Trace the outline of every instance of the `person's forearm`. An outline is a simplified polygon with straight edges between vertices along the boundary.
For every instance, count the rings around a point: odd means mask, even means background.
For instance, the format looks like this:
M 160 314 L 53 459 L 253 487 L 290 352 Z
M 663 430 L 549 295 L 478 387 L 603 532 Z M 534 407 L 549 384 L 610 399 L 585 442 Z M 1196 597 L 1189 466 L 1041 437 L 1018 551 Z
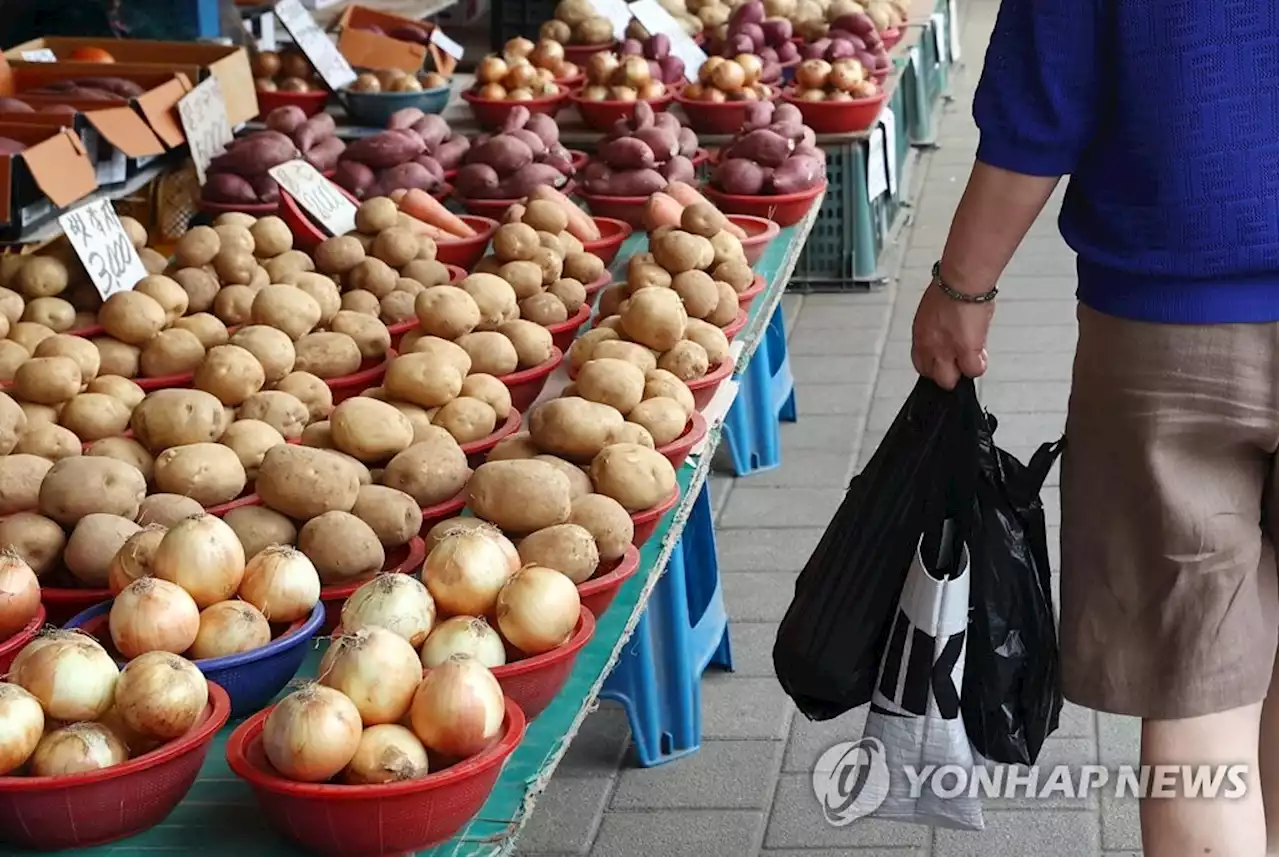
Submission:
M 1019 245 L 1048 200 L 1060 178 L 1023 175 L 975 161 L 974 168 L 954 216 L 941 261 L 942 280 L 949 286 L 964 293 L 981 294 L 993 288 Z

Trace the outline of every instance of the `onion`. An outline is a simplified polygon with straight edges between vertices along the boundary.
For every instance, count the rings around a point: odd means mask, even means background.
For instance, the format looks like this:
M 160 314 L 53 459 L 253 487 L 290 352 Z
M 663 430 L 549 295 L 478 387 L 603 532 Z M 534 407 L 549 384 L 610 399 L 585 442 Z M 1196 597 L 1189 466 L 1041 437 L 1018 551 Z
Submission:
M 129 728 L 122 718 L 118 705 L 114 705 L 98 718 L 96 722 L 110 729 L 126 746 L 132 759 L 162 746 L 165 742 L 159 739 L 145 737 Z
M 412 732 L 403 726 L 392 724 L 383 724 L 370 727 L 363 731 L 355 754 L 343 772 L 342 777 L 344 782 L 358 785 L 397 782 L 425 777 L 429 770 L 428 758 L 425 748 Z
M 179 654 L 190 648 L 198 633 L 200 622 L 199 609 L 190 595 L 179 585 L 157 578 L 142 578 L 126 586 L 114 600 L 109 615 L 109 627 L 112 640 L 119 653 L 129 660 L 149 651 L 164 651 Z
M 155 552 L 168 529 L 158 524 L 152 524 L 128 538 L 112 560 L 108 569 L 108 585 L 113 595 L 117 595 L 130 583 L 139 578 L 151 576 L 151 567 Z
M 575 585 L 569 578 L 557 571 L 539 566 L 530 566 L 518 571 L 503 588 L 497 600 L 496 613 L 499 631 L 508 642 L 527 654 L 538 654 L 558 647 L 570 638 L 580 617 L 580 599 Z
M 494 743 L 501 731 L 505 713 L 503 692 L 491 671 L 478 661 L 464 656 L 456 656 L 426 673 L 414 696 L 410 712 L 410 721 L 415 734 L 429 750 L 449 758 L 460 759 L 475 755 Z
M 184 658 L 167 652 L 151 652 L 136 657 L 121 672 L 114 693 L 115 707 L 121 720 L 130 731 L 149 738 L 172 739 L 183 735 L 193 727 L 205 709 L 208 699 L 208 687 L 205 677 L 196 666 Z
M 48 718 L 71 722 L 96 719 L 111 706 L 119 671 L 111 657 L 97 642 L 78 634 L 73 638 L 58 638 L 44 644 L 22 661 L 20 670 L 11 673 L 11 678 L 39 700 Z
M 31 773 L 35 776 L 57 776 L 96 771 L 120 764 L 128 760 L 128 750 L 122 740 L 104 725 L 93 722 L 78 722 L 48 733 L 42 738 L 31 758 Z
M 428 637 L 421 651 L 421 660 L 424 667 L 431 668 L 437 667 L 454 655 L 462 655 L 474 658 L 487 667 L 492 668 L 506 663 L 505 647 L 500 636 L 483 617 L 454 616 L 437 625 Z
M 43 734 L 45 718 L 39 700 L 19 685 L 0 681 L 0 776 L 4 776 L 22 766 L 35 750 Z
M 482 615 L 492 612 L 499 592 L 510 576 L 519 566 L 519 557 L 513 544 L 495 528 L 478 528 L 446 535 L 429 553 L 423 568 L 423 580 L 441 612 L 450 615 Z
M 199 613 L 199 628 L 195 639 L 188 651 L 189 657 L 199 660 L 223 657 L 253 650 L 267 645 L 272 639 L 271 627 L 262 613 L 252 604 L 235 600 L 215 603 Z
M 305 554 L 287 545 L 270 545 L 248 560 L 239 589 L 239 597 L 257 608 L 269 621 L 291 623 L 307 617 L 320 600 L 321 582 L 315 566 Z
M 374 626 L 335 638 L 322 659 L 319 668 L 319 683 L 344 693 L 357 708 L 365 726 L 397 722 L 409 708 L 415 690 L 422 676 L 422 668 L 417 653 L 409 643 L 397 634 L 380 627 Z
M 262 737 L 264 751 L 272 766 L 285 778 L 305 782 L 321 782 L 329 779 L 347 766 L 356 753 L 362 735 L 360 714 L 351 700 L 337 690 L 317 685 L 311 685 L 291 694 L 271 709 L 265 721 Z
M 0 555 L 0 641 L 5 641 L 24 628 L 37 614 L 40 603 L 40 586 L 34 570 L 12 549 L 5 549 Z
M 78 629 L 64 629 L 47 627 L 39 631 L 34 639 L 27 643 L 9 665 L 9 676 L 16 677 L 19 673 L 23 664 L 42 648 L 49 644 L 58 640 L 84 640 L 101 647 L 100 643 L 93 637 Z
M 352 632 L 373 626 L 382 627 L 404 638 L 415 648 L 421 646 L 430 633 L 435 622 L 436 610 L 435 603 L 426 587 L 417 579 L 407 574 L 383 573 L 360 586 L 346 601 L 341 612 L 341 625 L 344 631 Z
M 152 573 L 158 578 L 179 585 L 189 593 L 199 608 L 229 599 L 236 593 L 245 572 L 245 558 L 242 544 L 232 528 L 220 519 L 209 514 L 197 514 L 178 522 L 163 537 L 152 558 Z

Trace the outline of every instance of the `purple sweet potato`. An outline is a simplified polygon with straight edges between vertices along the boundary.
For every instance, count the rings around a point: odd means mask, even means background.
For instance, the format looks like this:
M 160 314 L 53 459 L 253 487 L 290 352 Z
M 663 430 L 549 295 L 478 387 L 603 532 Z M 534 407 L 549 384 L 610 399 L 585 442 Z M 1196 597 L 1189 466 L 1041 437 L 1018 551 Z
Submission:
M 537 134 L 525 128 L 521 128 L 511 132 L 507 132 L 509 135 L 517 138 L 524 142 L 531 150 L 534 159 L 541 159 L 548 151 L 547 146 Z
M 824 37 L 809 43 L 804 44 L 800 49 L 800 56 L 804 59 L 823 59 L 831 43 L 831 39 Z
M 793 32 L 792 22 L 788 19 L 783 17 L 768 17 L 760 25 L 764 34 L 766 45 L 777 46 L 787 42 L 792 38 Z
M 653 168 L 614 173 L 610 179 L 605 194 L 615 196 L 646 197 L 666 187 L 669 181 Z
M 500 182 L 498 172 L 488 164 L 474 163 L 465 166 L 460 169 L 453 182 L 457 195 L 462 198 L 493 198 Z
M 329 137 L 303 153 L 304 159 L 322 173 L 336 168 L 339 159 L 346 147 L 345 142 L 337 137 Z
M 386 34 L 393 39 L 425 45 L 429 40 L 429 35 L 425 29 L 419 26 L 412 24 L 405 24 L 394 27 Z
M 777 60 L 781 63 L 789 63 L 799 58 L 800 54 L 799 49 L 795 43 L 790 41 L 786 41 L 776 47 Z
M 728 41 L 726 55 L 732 56 L 745 53 L 748 54 L 754 54 L 757 48 L 754 41 L 751 36 L 745 33 L 740 33 L 730 37 Z
M 279 185 L 270 175 L 266 174 L 255 177 L 250 181 L 258 198 L 263 203 L 274 203 L 279 201 Z
M 787 103 L 777 104 L 772 113 L 772 122 L 784 122 L 803 123 L 803 116 L 798 108 L 793 104 Z
M 567 158 L 563 158 L 549 154 L 542 159 L 539 163 L 554 167 L 563 177 L 570 178 L 575 177 L 576 169 L 571 160 Z
M 459 168 L 470 147 L 470 142 L 465 136 L 455 135 L 437 147 L 434 153 L 434 157 L 443 169 L 448 170 Z
M 258 196 L 250 182 L 241 176 L 230 173 L 216 173 L 208 176 L 201 195 L 206 199 L 213 202 L 237 204 L 250 204 L 258 202 Z
M 265 131 L 253 134 L 243 139 L 223 154 L 212 158 L 210 165 L 210 172 L 232 173 L 249 179 L 265 174 L 269 169 L 294 159 L 298 156 L 298 150 L 290 139 L 276 131 Z
M 333 181 L 359 199 L 363 199 L 366 195 L 368 190 L 375 182 L 375 175 L 369 167 L 361 163 L 342 159 L 337 166 Z
M 774 59 L 764 61 L 760 77 L 761 82 L 767 84 L 775 84 L 781 79 L 782 73 L 781 65 Z
M 686 127 L 681 127 L 677 135 L 677 140 L 678 154 L 691 158 L 698 148 L 698 139 L 695 133 L 690 129 Z
M 752 52 L 758 51 L 764 47 L 766 43 L 764 31 L 760 23 L 744 23 L 737 27 L 734 35 L 731 40 L 744 36 L 750 38 L 752 45 Z
M 663 129 L 654 126 L 636 131 L 632 138 L 643 142 L 652 150 L 655 163 L 664 163 L 681 152 L 677 135 L 673 135 Z
M 658 169 L 668 182 L 676 182 L 693 183 L 695 179 L 695 169 L 691 160 L 686 157 L 678 155 L 669 160 Z
M 291 135 L 300 149 L 304 151 L 308 150 L 326 138 L 334 136 L 336 125 L 332 116 L 322 112 L 309 118 L 296 129 Z
M 832 40 L 830 47 L 827 50 L 824 58 L 830 62 L 840 59 L 856 57 L 857 50 L 853 42 L 848 39 L 837 38 Z
M 377 175 L 377 183 L 385 194 L 398 189 L 418 189 L 426 191 L 434 190 L 438 185 L 438 181 L 427 168 L 418 163 L 412 161 L 380 171 Z
M 825 155 L 816 145 L 808 143 L 802 142 L 797 144 L 793 152 L 793 156 L 808 156 L 825 163 Z
M 25 102 L 15 98 L 0 98 L 0 112 L 13 113 L 28 113 L 35 112 L 33 108 Z
M 728 149 L 726 154 L 729 159 L 744 158 L 762 166 L 779 167 L 791 154 L 795 144 L 788 138 L 766 128 L 750 132 Z
M 274 109 L 268 113 L 264 120 L 267 128 L 290 136 L 302 125 L 308 120 L 306 112 L 296 105 L 285 105 Z
M 133 81 L 118 77 L 102 76 L 104 77 L 93 77 L 81 78 L 75 81 L 79 86 L 105 90 L 123 98 L 134 98 L 143 95 L 146 90 L 139 84 Z
M 20 153 L 26 149 L 26 144 L 6 137 L 0 137 L 0 156 L 6 156 Z
M 763 179 L 761 168 L 752 161 L 741 158 L 725 159 L 717 168 L 713 178 L 713 184 L 726 193 L 744 195 L 758 195 L 763 187 Z
M 683 127 L 677 117 L 670 113 L 666 112 L 655 113 L 654 126 L 678 135 Z
M 386 125 L 386 129 L 399 129 L 410 128 L 425 115 L 423 111 L 416 107 L 406 107 L 392 113 L 388 119 Z
M 507 132 L 525 127 L 532 114 L 524 105 L 518 105 L 509 112 L 505 118 L 500 131 Z
M 645 41 L 643 55 L 650 59 L 661 60 L 669 55 L 671 51 L 671 44 L 670 37 L 663 33 L 659 33 L 651 36 Z
M 517 137 L 507 134 L 498 134 L 481 144 L 472 148 L 468 153 L 466 159 L 468 164 L 482 164 L 490 166 L 501 176 L 509 175 L 533 162 L 533 153 L 527 143 Z
M 658 62 L 661 72 L 661 81 L 668 84 L 673 84 L 678 83 L 684 80 L 685 70 L 685 63 L 680 57 L 673 55 L 669 55 L 658 60 Z
M 774 194 L 789 194 L 807 190 L 822 182 L 825 172 L 823 164 L 812 157 L 793 155 L 773 171 L 770 184 Z
M 444 182 L 444 170 L 436 159 L 429 155 L 424 154 L 417 157 L 413 162 L 425 168 L 428 172 L 435 180 L 437 185 Z
M 411 125 L 413 131 L 421 137 L 428 152 L 432 152 L 446 140 L 450 138 L 451 131 L 446 121 L 437 114 L 424 114 Z
M 601 143 L 596 154 L 602 162 L 614 170 L 650 169 L 657 163 L 654 150 L 642 140 L 635 137 L 628 137 Z
M 72 117 L 76 116 L 80 112 L 75 108 L 66 104 L 54 104 L 42 107 L 36 112 L 40 113 L 62 115 Z
M 650 104 L 644 101 L 638 101 L 634 106 L 631 127 L 637 131 L 654 126 L 656 121 L 655 112 Z
M 559 143 L 559 128 L 554 119 L 546 114 L 533 114 L 526 122 L 523 127 L 527 130 L 537 134 L 548 148 Z
M 621 56 L 645 56 L 644 44 L 640 40 L 632 38 L 627 38 L 623 43 L 620 49 Z
M 736 8 L 729 18 L 729 25 L 731 29 L 735 29 L 746 23 L 762 23 L 766 16 L 765 4 L 759 0 L 752 0 Z
M 526 197 L 539 186 L 548 185 L 559 188 L 567 179 L 554 167 L 547 164 L 529 164 L 504 179 L 500 184 L 495 194 L 496 199 L 514 199 Z
M 410 161 L 425 151 L 425 146 L 421 138 L 415 132 L 402 130 L 385 130 L 356 141 L 348 145 L 343 155 L 343 160 L 353 160 L 364 164 L 375 170 L 386 168 Z

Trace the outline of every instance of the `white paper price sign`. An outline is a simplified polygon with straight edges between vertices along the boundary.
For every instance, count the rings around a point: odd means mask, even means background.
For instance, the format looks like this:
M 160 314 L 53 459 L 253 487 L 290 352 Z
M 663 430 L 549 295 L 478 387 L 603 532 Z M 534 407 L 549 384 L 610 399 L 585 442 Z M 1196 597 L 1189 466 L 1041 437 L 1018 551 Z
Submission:
M 961 57 L 960 23 L 957 0 L 948 0 L 947 5 L 948 10 L 947 15 L 949 23 L 949 50 L 952 61 L 958 61 Z
M 626 39 L 626 30 L 632 18 L 632 11 L 624 0 L 591 0 L 592 7 L 602 16 L 609 20 L 613 28 L 614 37 L 618 42 Z
M 887 169 L 887 188 L 890 195 L 896 197 L 898 193 L 897 138 L 896 119 L 895 115 L 891 109 L 885 108 L 881 114 L 880 123 L 884 136 L 884 144 Z
M 57 62 L 57 58 L 53 51 L 47 48 L 22 52 L 22 59 L 27 62 L 41 62 L 50 63 Z
M 273 168 L 268 171 L 284 190 L 294 197 L 302 208 L 318 221 L 332 235 L 342 235 L 355 230 L 355 216 L 357 208 L 336 186 L 317 171 L 311 164 L 301 160 L 294 160 Z
M 110 200 L 102 199 L 84 205 L 60 216 L 59 223 L 98 291 L 104 300 L 118 292 L 131 290 L 147 273 Z
M 707 58 L 706 54 L 685 31 L 680 23 L 655 0 L 638 0 L 630 4 L 632 14 L 649 34 L 666 33 L 671 41 L 671 53 L 681 59 L 685 66 L 685 77 L 688 82 L 696 82 L 698 78 L 698 71 Z
M 935 13 L 931 19 L 935 51 L 940 64 L 948 61 L 948 43 L 946 35 L 947 17 L 944 13 Z
M 867 164 L 866 168 L 868 201 L 873 202 L 889 191 L 888 168 L 888 161 L 890 157 L 887 151 L 885 128 L 878 124 L 871 131 L 868 142 Z
M 208 167 L 213 158 L 224 152 L 234 135 L 228 119 L 225 101 L 217 77 L 210 77 L 193 88 L 178 104 L 179 115 L 201 186 L 205 183 Z
M 355 81 L 357 75 L 335 44 L 320 28 L 312 16 L 299 0 L 279 0 L 275 7 L 275 15 L 330 89 L 337 90 Z
M 465 47 L 445 34 L 441 28 L 437 26 L 432 31 L 429 37 L 430 42 L 434 45 L 438 47 L 456 61 L 460 61 L 464 55 L 464 48 Z

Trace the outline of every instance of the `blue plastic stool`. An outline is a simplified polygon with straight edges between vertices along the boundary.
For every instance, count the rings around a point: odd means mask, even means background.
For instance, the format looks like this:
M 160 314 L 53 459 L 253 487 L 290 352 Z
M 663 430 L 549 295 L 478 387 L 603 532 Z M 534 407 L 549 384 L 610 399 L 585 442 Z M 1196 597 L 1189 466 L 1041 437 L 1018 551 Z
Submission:
M 734 474 L 739 477 L 774 468 L 780 465 L 780 448 L 779 419 L 794 422 L 797 418 L 793 379 L 787 347 L 783 308 L 779 303 L 756 350 L 739 380 L 740 384 L 737 395 L 725 419 L 722 432 L 726 439 Z
M 704 483 L 665 571 L 657 583 L 648 604 L 611 674 L 606 678 L 600 696 L 620 702 L 626 710 L 640 765 L 648 768 L 697 752 L 701 741 L 701 675 L 710 664 L 732 670 L 727 617 L 719 576 L 709 487 Z

